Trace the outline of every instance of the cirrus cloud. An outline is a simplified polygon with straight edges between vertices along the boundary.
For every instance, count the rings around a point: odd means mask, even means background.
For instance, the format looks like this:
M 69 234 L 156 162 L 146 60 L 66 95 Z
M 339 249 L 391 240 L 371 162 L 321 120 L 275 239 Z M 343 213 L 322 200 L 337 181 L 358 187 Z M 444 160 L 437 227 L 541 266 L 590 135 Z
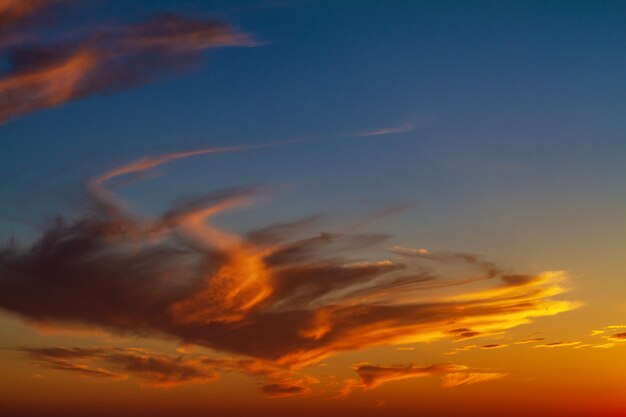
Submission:
M 17 46 L 22 38 L 20 30 L 25 18 L 42 12 L 57 2 L 19 0 L 1 2 L 0 7 L 0 43 L 3 38 L 10 39 L 11 45 L 3 58 L 8 69 L 0 75 L 0 124 L 18 116 L 96 94 L 103 94 L 139 86 L 193 68 L 203 51 L 213 48 L 233 46 L 252 46 L 254 42 L 251 37 L 239 32 L 226 23 L 214 20 L 183 17 L 172 13 L 161 13 L 140 24 L 93 29 L 73 39 L 49 43 L 40 42 Z

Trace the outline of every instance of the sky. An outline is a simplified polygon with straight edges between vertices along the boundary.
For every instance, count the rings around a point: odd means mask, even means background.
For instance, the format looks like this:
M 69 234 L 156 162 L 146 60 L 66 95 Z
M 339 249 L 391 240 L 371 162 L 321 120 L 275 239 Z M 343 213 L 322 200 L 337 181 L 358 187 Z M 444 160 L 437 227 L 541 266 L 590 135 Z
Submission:
M 204 415 L 342 415 L 626 416 L 626 282 L 625 277 L 626 213 L 626 76 L 626 3 L 618 1 L 400 1 L 0 0 L 0 414 L 13 416 Z

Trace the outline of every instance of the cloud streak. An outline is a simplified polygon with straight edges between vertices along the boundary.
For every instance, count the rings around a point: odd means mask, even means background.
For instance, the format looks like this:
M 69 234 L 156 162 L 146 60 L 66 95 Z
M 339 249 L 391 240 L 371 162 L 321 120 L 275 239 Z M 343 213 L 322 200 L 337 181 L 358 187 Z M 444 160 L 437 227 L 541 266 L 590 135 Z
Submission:
M 549 348 L 568 347 L 575 346 L 580 344 L 582 342 L 578 341 L 557 341 L 559 342 L 554 342 L 542 344 L 539 344 L 532 347 L 539 348 Z
M 56 43 L 46 43 L 11 48 L 4 58 L 9 67 L 0 78 L 0 124 L 18 116 L 96 94 L 103 94 L 139 86 L 170 75 L 191 69 L 204 51 L 212 48 L 234 46 L 250 46 L 254 44 L 250 37 L 237 31 L 223 22 L 182 17 L 171 13 L 162 13 L 141 24 L 95 30 L 83 34 L 80 38 Z M 10 1 L 4 6 L 0 6 L 0 35 L 13 39 L 12 34 L 19 30 L 26 17 L 37 14 L 55 2 L 23 1 Z
M 133 348 L 102 347 L 92 348 L 72 348 L 57 347 L 53 348 L 23 348 L 22 351 L 28 354 L 31 359 L 50 369 L 75 372 L 84 377 L 119 379 L 126 379 L 132 376 L 141 380 L 143 385 L 154 387 L 169 387 L 187 383 L 204 383 L 216 380 L 218 376 L 212 367 L 203 366 L 199 361 L 150 352 L 143 349 Z
M 504 377 L 508 374 L 496 372 L 467 372 L 465 373 L 457 372 L 445 374 L 442 378 L 442 384 L 444 388 L 448 388 L 485 382 L 496 380 Z
M 31 26 L 44 20 L 46 16 L 50 14 L 50 9 L 57 7 L 61 4 L 69 2 L 66 0 L 2 0 L 0 3 L 0 49 L 8 47 L 20 42 L 23 42 L 29 38 L 23 31 Z
M 360 365 L 355 368 L 355 370 L 359 376 L 365 388 L 374 388 L 387 382 L 404 379 L 430 376 L 446 372 L 455 371 L 466 368 L 462 366 L 449 364 L 440 364 L 422 367 L 413 365 L 401 366 Z
M 609 340 L 614 341 L 622 342 L 626 342 L 626 332 L 621 332 L 623 333 L 617 333 L 612 335 L 608 337 Z
M 415 125 L 412 123 L 407 123 L 400 126 L 383 128 L 367 131 L 356 132 L 342 133 L 337 136 L 351 138 L 381 136 L 386 135 L 399 134 L 411 132 L 415 130 Z

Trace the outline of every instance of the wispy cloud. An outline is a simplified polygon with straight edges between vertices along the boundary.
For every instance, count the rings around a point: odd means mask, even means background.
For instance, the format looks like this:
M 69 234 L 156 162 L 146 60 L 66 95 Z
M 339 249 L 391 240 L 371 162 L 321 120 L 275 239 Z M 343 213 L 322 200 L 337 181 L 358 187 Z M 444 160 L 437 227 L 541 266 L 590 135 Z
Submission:
M 415 125 L 412 123 L 406 123 L 399 126 L 382 128 L 366 131 L 350 132 L 346 132 L 337 134 L 337 136 L 342 137 L 348 137 L 352 138 L 363 137 L 367 137 L 387 135 L 399 134 L 411 132 L 415 130 Z
M 50 15 L 50 10 L 64 3 L 68 3 L 70 0 L 2 0 L 0 3 L 0 49 L 8 47 L 30 39 L 28 35 L 25 31 L 33 25 L 40 22 Z
M 86 348 L 73 348 L 55 347 L 53 348 L 22 348 L 24 352 L 28 353 L 31 358 L 47 368 L 77 373 L 85 377 L 120 379 L 126 379 L 131 376 L 140 379 L 143 385 L 155 387 L 167 387 L 187 383 L 203 383 L 213 381 L 218 377 L 214 370 L 201 364 L 196 360 L 192 360 L 160 354 L 136 348 L 114 348 L 108 347 Z
M 420 366 L 412 364 L 406 365 L 384 365 L 362 364 L 354 366 L 355 372 L 359 375 L 359 379 L 350 379 L 344 380 L 342 385 L 339 390 L 336 398 L 342 398 L 348 395 L 356 389 L 360 389 L 365 390 L 375 388 L 386 383 L 399 380 L 436 376 L 440 376 L 443 388 L 451 388 L 456 386 L 472 384 L 494 380 L 502 378 L 508 374 L 497 372 L 475 371 L 464 365 L 453 364 L 450 363 L 446 364 L 438 364 L 427 366 Z
M 180 354 L 174 355 L 154 352 L 141 348 L 128 348 L 106 346 L 87 348 L 50 347 L 38 348 L 21 348 L 20 351 L 27 354 L 29 358 L 45 368 L 60 371 L 67 371 L 86 378 L 111 379 L 115 380 L 136 379 L 143 387 L 166 388 L 187 384 L 204 384 L 216 381 L 222 372 L 238 372 L 249 376 L 257 380 L 263 393 L 272 397 L 280 397 L 310 393 L 310 385 L 317 383 L 317 379 L 290 371 L 260 360 L 242 359 L 238 360 L 227 358 L 216 359 L 200 354 Z
M 578 341 L 561 341 L 557 342 L 554 342 L 542 344 L 535 345 L 534 347 L 537 348 L 550 348 L 565 347 L 569 347 L 578 345 L 582 342 Z
M 546 340 L 545 339 L 541 337 L 532 337 L 534 338 L 529 338 L 519 341 L 515 342 L 515 344 L 523 344 L 536 343 L 542 341 Z
M 249 46 L 254 44 L 250 37 L 237 31 L 225 23 L 217 21 L 183 17 L 170 13 L 162 13 L 143 23 L 129 26 L 94 29 L 78 38 L 57 43 L 44 43 L 17 48 L 14 44 L 4 58 L 9 68 L 0 78 L 0 124 L 17 116 L 89 96 L 139 86 L 163 77 L 193 68 L 203 51 L 212 48 L 230 46 Z M 28 1 L 7 1 L 0 6 L 0 36 L 8 37 L 20 29 L 26 18 L 41 12 L 44 8 L 59 2 Z
M 503 348 L 509 346 L 505 344 L 487 344 L 485 345 L 480 346 L 481 349 L 498 349 Z
M 144 158 L 102 174 L 88 182 L 89 211 L 75 221 L 60 220 L 50 226 L 32 246 L 21 248 L 12 242 L 0 251 L 0 307 L 36 323 L 82 325 L 114 333 L 173 338 L 186 345 L 198 345 L 235 356 L 238 360 L 229 365 L 232 369 L 263 377 L 264 390 L 276 396 L 305 392 L 306 380 L 278 378 L 277 370 L 269 371 L 267 365 L 292 372 L 342 351 L 385 345 L 399 345 L 446 339 L 461 339 L 470 334 L 495 335 L 538 318 L 574 309 L 578 304 L 551 298 L 563 292 L 563 273 L 547 272 L 535 275 L 515 275 L 477 255 L 447 251 L 427 251 L 396 247 L 390 251 L 380 247 L 390 236 L 331 232 L 312 233 L 312 218 L 269 226 L 241 235 L 215 227 L 210 220 L 216 214 L 250 202 L 264 190 L 253 186 L 218 191 L 179 203 L 158 217 L 130 212 L 108 186 L 114 179 L 136 174 L 182 157 L 230 151 L 248 151 L 250 146 L 221 149 L 209 149 Z M 380 249 L 381 258 L 371 260 L 360 257 L 363 248 Z M 370 386 L 379 380 L 372 369 L 362 368 L 361 374 Z M 419 367 L 397 372 L 397 376 L 430 372 Z M 245 363 L 265 364 L 261 371 Z M 112 362 L 109 355 L 95 358 Z M 119 365 L 108 372 L 119 373 Z
M 387 382 L 403 379 L 430 376 L 445 372 L 454 371 L 466 368 L 462 366 L 450 364 L 440 364 L 422 367 L 413 365 L 401 366 L 359 365 L 355 369 L 361 380 L 365 388 L 373 388 Z
M 450 388 L 462 385 L 467 385 L 491 381 L 503 378 L 508 375 L 506 373 L 494 372 L 452 372 L 454 373 L 449 373 L 442 376 L 443 387 Z
M 609 340 L 614 341 L 622 342 L 626 342 L 626 332 L 621 332 L 623 333 L 617 333 L 612 335 L 608 337 Z

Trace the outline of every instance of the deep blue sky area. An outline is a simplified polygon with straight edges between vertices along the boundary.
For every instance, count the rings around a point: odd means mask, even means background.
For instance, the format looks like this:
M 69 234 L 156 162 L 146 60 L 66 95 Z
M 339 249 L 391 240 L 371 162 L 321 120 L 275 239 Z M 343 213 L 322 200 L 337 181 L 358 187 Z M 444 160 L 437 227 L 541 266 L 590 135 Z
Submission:
M 37 231 L 23 222 L 39 223 L 52 215 L 76 210 L 84 181 L 105 170 L 143 156 L 210 146 L 260 143 L 305 138 L 304 142 L 239 154 L 197 157 L 158 169 L 164 175 L 124 189 L 122 193 L 142 209 L 155 214 L 179 197 L 241 184 L 276 184 L 281 191 L 243 217 L 240 211 L 220 218 L 223 224 L 240 231 L 272 221 L 290 219 L 321 212 L 350 218 L 406 202 L 410 209 L 380 222 L 381 231 L 391 231 L 403 242 L 496 253 L 513 263 L 529 264 L 543 259 L 539 252 L 557 246 L 569 254 L 619 241 L 623 228 L 626 89 L 626 3 L 619 1 L 430 1 L 271 1 L 249 2 L 99 0 L 72 5 L 56 16 L 57 25 L 70 31 L 88 25 L 137 23 L 160 11 L 223 20 L 258 40 L 258 46 L 210 49 L 194 70 L 129 90 L 94 96 L 20 117 L 0 126 L 1 236 L 31 236 Z M 367 137 L 343 137 L 347 134 L 409 125 L 415 126 L 411 132 Z M 523 245 L 530 255 L 503 249 Z M 581 236 L 587 237 L 586 245 L 568 247 Z M 527 246 L 528 241 L 540 241 L 540 249 Z

